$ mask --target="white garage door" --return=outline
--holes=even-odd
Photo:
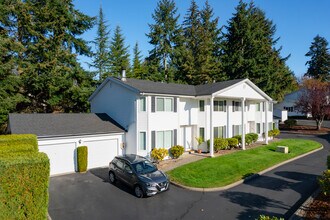
[[[109,162],[116,156],[118,155],[118,140],[116,139],[108,139],[106,140],[102,140],[84,141],[84,146],[85,144],[88,148],[88,169],[94,168],[97,167],[108,166]]]
[[[47,154],[50,160],[50,173],[51,175],[64,173],[75,172],[75,142],[52,144],[46,144],[44,145],[39,142],[39,151]]]

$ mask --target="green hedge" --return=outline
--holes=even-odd
[[[232,148],[236,148],[237,147],[239,142],[238,143],[238,139],[234,138],[227,138],[228,144],[229,147]]]
[[[88,150],[87,146],[79,146],[77,149],[77,162],[78,172],[85,172],[87,171],[88,157]]]
[[[1,154],[5,153],[9,153],[26,152],[37,152],[34,146],[28,144],[24,145],[20,144],[21,145],[0,145],[0,152]]]
[[[46,154],[37,152],[33,153],[16,153],[0,154],[0,172],[1,176],[0,181],[0,219],[47,219],[48,199],[49,169],[49,160]]]
[[[0,135],[0,147],[1,145],[3,146],[22,145],[30,145],[34,147],[36,152],[38,152],[38,144],[36,135],[30,134],[13,134],[11,135]]]

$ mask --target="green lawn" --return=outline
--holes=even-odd
[[[186,186],[202,188],[208,188],[225,186],[242,179],[245,176],[250,174],[259,172],[281,162],[321,147],[320,143],[314,141],[297,139],[286,139],[277,142],[244,151],[240,151],[214,158],[206,158],[202,160],[188,164],[182,166],[168,172],[171,180]],[[289,154],[286,154],[275,152],[276,146],[289,146]]]

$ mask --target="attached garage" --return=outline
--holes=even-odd
[[[50,160],[51,175],[56,175],[74,172],[77,170],[76,157],[76,151],[79,146],[88,146],[88,169],[99,167],[107,166],[110,161],[117,155],[123,155],[124,129],[114,121],[107,114],[91,114],[10,114],[9,118],[10,132],[14,134],[31,133],[38,135],[39,151],[47,154]]]

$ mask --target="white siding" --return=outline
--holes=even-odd
[[[125,138],[125,153],[137,153],[137,139],[136,135],[137,131],[136,124],[136,101],[138,97],[136,93],[116,83],[112,82],[108,82],[98,93],[91,101],[91,112],[96,113],[106,113],[128,131]]]
[[[46,138],[42,138],[38,139],[39,151],[47,154],[50,160],[50,174],[55,175],[75,172],[77,170],[76,159],[76,148],[79,146],[88,146],[88,169],[99,167],[108,166],[108,163],[112,160],[114,156],[118,155],[122,155],[123,134],[106,134],[104,135],[90,135],[80,136],[66,137]]]
[[[198,119],[199,105],[198,100],[189,98],[180,98],[179,101],[179,108],[178,110],[180,115],[179,122],[180,120],[180,125],[194,125],[198,124]]]

